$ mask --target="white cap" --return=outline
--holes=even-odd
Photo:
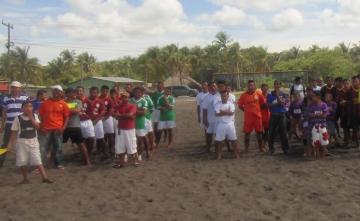
[[[12,87],[18,87],[18,88],[22,87],[22,84],[20,82],[16,81],[12,81],[10,85]]]
[[[55,90],[56,89],[62,92],[63,92],[63,87],[62,89],[61,85],[53,85],[55,86],[51,86],[51,89]]]

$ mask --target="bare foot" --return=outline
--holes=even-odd
[[[45,179],[43,179],[43,183],[45,183],[50,184],[54,182],[47,178]]]
[[[29,184],[30,183],[28,179],[25,179],[20,182],[18,183],[21,184]]]

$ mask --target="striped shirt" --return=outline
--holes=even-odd
[[[22,95],[16,98],[10,96],[4,97],[4,99],[2,105],[4,109],[6,112],[7,119],[6,120],[6,124],[12,124],[15,118],[22,113],[21,107],[22,107],[23,102],[24,102],[29,99],[28,98],[26,95]]]

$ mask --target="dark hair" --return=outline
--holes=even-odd
[[[210,81],[209,80],[208,85],[215,84],[217,83],[214,81]]]
[[[248,84],[253,83],[255,83],[255,81],[251,79],[252,80],[248,80]]]
[[[43,89],[40,89],[37,91],[37,95],[36,96],[38,97],[43,95],[47,93],[47,90]]]
[[[318,97],[321,97],[321,92],[319,91],[314,91],[313,94]]]
[[[84,87],[82,86],[77,86],[76,89],[81,89],[79,88],[84,89]]]
[[[261,89],[263,87],[268,87],[268,84],[264,83],[261,85]]]
[[[23,108],[27,105],[31,104],[32,106],[32,102],[29,100],[27,100],[23,102],[21,107]]]
[[[71,87],[70,87],[65,90],[65,94],[67,94],[75,92],[75,89]]]
[[[135,90],[140,90],[142,93],[142,88],[139,86],[137,86],[133,88],[133,92],[137,91]]]
[[[358,79],[360,78],[356,75],[357,76],[353,76],[351,79],[353,80]]]
[[[101,90],[109,90],[109,87],[107,85],[103,85],[101,88]]]
[[[91,87],[89,91],[96,91],[94,90],[99,91],[98,87],[94,86],[92,87]]]
[[[222,84],[226,85],[226,82],[223,80],[219,80],[218,79],[217,84]]]
[[[118,93],[117,92],[114,88],[110,90],[110,94]]]
[[[343,81],[343,78],[341,77],[337,77],[333,80],[336,82],[340,82]]]
[[[228,94],[230,93],[226,90],[222,90],[221,92],[220,90],[220,94],[224,94],[224,93]]]
[[[297,76],[295,77],[295,81],[300,81],[301,79],[301,77]]]

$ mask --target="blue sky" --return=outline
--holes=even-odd
[[[224,31],[229,34],[234,41],[238,41],[242,47],[257,46],[264,46],[270,51],[279,51],[295,46],[299,46],[305,49],[314,44],[326,47],[333,47],[342,42],[349,43],[357,43],[360,30],[360,1],[356,0],[207,0],[46,0],[1,0],[0,14],[2,19],[13,24],[12,38],[16,46],[30,46],[30,54],[39,58],[40,62],[44,64],[53,59],[63,50],[67,48],[74,50],[78,53],[85,51],[92,53],[98,60],[107,60],[129,55],[135,56],[143,52],[150,46],[161,46],[171,43],[175,43],[181,46],[205,45],[211,43],[216,33],[220,31]],[[4,45],[7,33],[5,26],[0,26],[0,44]],[[6,48],[2,45],[0,52],[5,52]]]

